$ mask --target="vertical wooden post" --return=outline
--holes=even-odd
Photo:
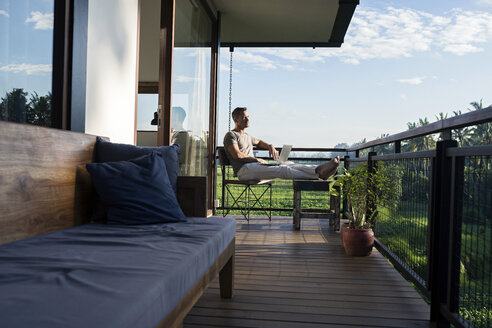
[[[73,0],[56,0],[54,4],[53,50],[52,92],[51,103],[52,101],[51,111],[52,127],[68,130],[70,129],[71,107],[72,52],[73,36]]]
[[[346,213],[349,209],[348,208],[348,203],[347,199],[344,194],[342,205],[343,203],[342,210],[342,216],[344,220],[348,220],[349,219],[346,214]],[[350,168],[350,156],[346,155],[344,157],[344,169],[349,170]],[[343,190],[343,185],[342,188]]]
[[[449,248],[448,259],[449,257],[448,274],[449,278],[447,292],[447,306],[449,311],[453,313],[459,313],[459,296],[460,262],[462,228],[464,185],[464,157],[454,157],[452,160],[451,184],[450,207],[450,215]]]
[[[394,152],[397,153],[401,153],[401,141],[395,141],[395,145],[394,143],[395,146],[394,149],[395,147]]]
[[[371,192],[367,194],[366,203],[366,220],[369,218],[376,209],[375,206],[375,202],[373,197],[375,192],[374,188],[375,188],[374,184],[372,180],[372,176],[376,169],[376,164],[372,158],[377,155],[377,153],[372,151],[368,153],[368,172],[367,189],[372,190]]]
[[[232,243],[232,249],[231,256],[219,273],[219,278],[220,296],[223,298],[233,298],[234,280],[235,254],[235,238]]]
[[[158,134],[157,145],[169,145],[171,141],[171,132],[172,88],[172,74],[173,60],[174,38],[175,8],[175,0],[161,0],[160,42],[159,69],[159,112],[160,122],[158,122]]]
[[[213,31],[211,55],[211,74],[210,97],[209,129],[208,156],[208,168],[207,172],[209,181],[209,190],[207,191],[209,208],[213,210],[214,216],[216,210],[214,204],[216,197],[216,181],[217,171],[216,162],[217,152],[216,154],[217,137],[216,122],[218,97],[217,97],[218,75],[218,66],[220,46],[220,13],[219,11],[217,20],[213,22]]]
[[[457,146],[457,142],[453,140],[437,141],[436,148],[436,156],[432,170],[432,200],[431,204],[429,232],[430,236],[429,241],[430,254],[428,259],[430,275],[430,279],[429,283],[431,299],[431,321],[435,323],[437,327],[450,327],[449,322],[445,319],[440,310],[441,304],[447,304],[450,297],[448,287],[451,278],[448,275],[451,262],[451,252],[453,247],[449,247],[452,241],[449,240],[451,228],[451,207],[450,198],[453,193],[452,189],[452,180],[455,180],[452,174],[452,159],[446,156],[446,149]]]

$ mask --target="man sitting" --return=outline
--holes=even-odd
[[[253,154],[253,146],[269,151],[269,156],[276,160],[278,159],[278,152],[272,145],[253,137],[245,132],[245,128],[249,127],[249,117],[246,107],[238,107],[233,110],[232,117],[235,123],[235,128],[227,133],[224,138],[224,147],[228,158],[232,165],[234,172],[240,180],[257,180],[278,178],[287,179],[327,179],[338,171],[339,160],[338,156],[328,162],[318,166],[295,164],[273,166],[263,165],[267,162],[260,158],[255,158]]]

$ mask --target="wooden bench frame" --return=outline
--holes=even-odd
[[[78,225],[88,223],[92,212],[93,190],[90,177],[85,168],[85,164],[93,161],[93,153],[96,137],[91,135],[24,124],[0,121],[0,209],[0,245],[6,243],[53,231],[61,230]],[[211,281],[219,274],[220,294],[224,298],[231,298],[233,294],[235,250],[235,239],[233,239],[226,249],[217,259],[202,277],[173,310],[164,318],[159,327],[180,327],[186,315],[203,293]],[[195,177],[178,177],[178,202],[192,205],[194,201],[205,205],[202,199],[203,179],[199,180]],[[197,212],[192,212],[193,217],[205,211],[200,207]],[[194,192],[192,187],[197,185],[198,191]],[[191,215],[184,209],[185,214]]]

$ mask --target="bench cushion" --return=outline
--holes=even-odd
[[[128,144],[112,143],[98,136],[95,148],[95,159],[97,163],[107,162],[125,161],[149,154],[155,151],[161,153],[166,165],[166,169],[172,187],[175,193],[177,193],[177,182],[179,169],[178,166],[178,155],[180,147],[177,143],[169,146],[158,146],[154,147],[140,146],[136,146]]]
[[[45,234],[0,246],[0,316],[3,325],[13,327],[154,327],[165,318],[215,261],[235,236],[235,220],[219,218],[188,218],[188,222],[132,226],[114,226],[102,224],[90,224]]]
[[[187,220],[179,205],[168,178],[165,163],[160,153],[154,152],[128,161],[97,163],[87,163],[87,169],[90,173],[96,190],[107,211],[107,222],[113,224],[146,224],[185,221]]]

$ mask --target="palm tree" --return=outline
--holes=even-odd
[[[403,146],[403,150],[406,152],[413,151],[418,151],[429,150],[435,148],[435,141],[433,135],[425,135],[427,136],[416,137],[407,141]],[[407,125],[409,130],[410,130],[429,124],[429,120],[425,117],[424,119],[420,118],[418,122],[408,122]]]
[[[474,144],[492,144],[492,123],[484,123],[476,125],[472,130],[473,145]],[[481,98],[480,102],[471,102],[470,104],[473,108],[475,110],[480,110],[484,109],[482,100]]]
[[[458,142],[458,146],[462,147],[463,146],[470,146],[472,143],[472,131],[470,127],[466,127],[464,128],[456,129],[452,130],[452,138]],[[462,110],[457,110],[459,111],[453,111],[454,116],[458,116],[462,115]]]
[[[21,88],[15,88],[10,92],[6,93],[5,97],[1,98],[0,107],[0,119],[10,121],[24,123],[26,122],[26,114],[28,105],[26,97],[28,93]]]
[[[35,91],[31,96],[27,113],[27,122],[33,124],[41,126],[51,126],[51,93],[49,93],[45,96],[39,96]]]

